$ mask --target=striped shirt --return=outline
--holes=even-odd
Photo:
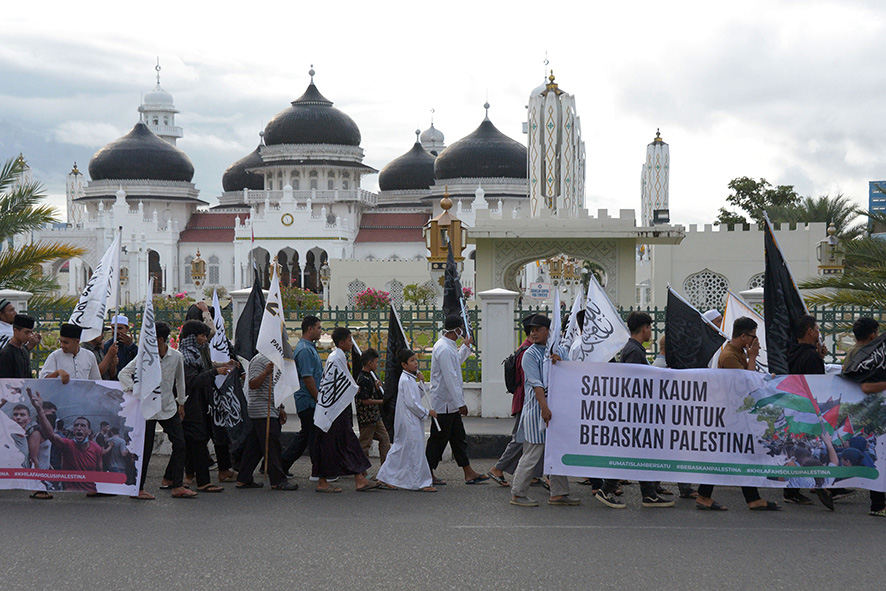
[[[535,395],[534,388],[541,387],[545,389],[545,394],[547,398],[548,375],[550,364],[545,361],[546,345],[533,344],[530,348],[526,350],[522,358],[522,367],[524,378],[525,399],[521,419],[520,430],[525,441],[534,444],[544,444],[546,426],[542,418],[540,405]],[[560,346],[558,353],[562,359],[569,359],[567,348]]]
[[[269,386],[274,377],[274,371],[270,376],[266,377],[262,384],[257,388],[248,387],[247,410],[248,416],[253,419],[266,419],[269,415],[268,409],[269,397]],[[247,385],[249,381],[260,376],[270,361],[266,356],[259,353],[249,362],[248,370]],[[270,412],[270,416],[275,418],[279,416],[278,410],[271,401]]]

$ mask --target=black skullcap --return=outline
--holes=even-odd
[[[16,314],[12,326],[25,329],[33,329],[35,325],[35,320],[34,318],[24,314]]]
[[[446,317],[444,321],[444,330],[453,330],[460,327],[464,326],[463,318],[459,315],[453,314]]]
[[[84,328],[70,323],[66,323],[61,325],[60,332],[60,337],[77,339],[79,340],[82,332]]]

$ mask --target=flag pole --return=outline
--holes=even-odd
[[[121,286],[120,285],[120,272],[119,265],[120,257],[118,254],[118,267],[116,270],[117,275],[116,280],[115,309],[114,316],[119,315],[119,307]],[[116,322],[113,323],[113,343],[117,343],[117,337],[118,331]],[[120,249],[122,253],[122,225],[118,227],[118,234],[120,238]]]

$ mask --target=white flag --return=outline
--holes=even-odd
[[[736,319],[742,317],[748,317],[756,321],[758,326],[756,334],[759,342],[760,348],[756,362],[758,371],[768,372],[767,350],[766,345],[765,325],[763,317],[757,312],[739,296],[730,291],[727,291],[727,298],[721,325],[721,330],[729,340],[732,338],[733,324]],[[719,358],[719,353],[715,356],[715,360]]]
[[[574,342],[579,338],[581,333],[578,326],[577,317],[578,312],[581,311],[584,304],[584,294],[582,286],[579,285],[579,289],[575,296],[571,310],[567,327],[562,344],[567,350],[570,350]]]
[[[212,304],[214,312],[214,322],[215,334],[209,343],[210,351],[210,358],[213,362],[226,363],[231,359],[228,340],[225,333],[225,325],[218,298],[217,292],[214,288],[213,295]],[[216,388],[221,388],[228,376],[222,375],[218,375],[215,379]]]
[[[299,379],[292,349],[290,345],[284,322],[282,299],[276,269],[276,265],[272,265],[273,274],[256,344],[256,350],[266,356],[275,366],[273,381],[274,387],[274,403],[277,407],[289,396],[299,389]]]
[[[597,281],[596,277],[592,274],[590,279],[586,301],[584,322],[580,345],[574,345],[571,360],[602,362],[607,362],[622,349],[630,337],[630,332],[616,309]]]
[[[135,371],[133,375],[133,395],[140,400],[142,413],[146,420],[160,412],[162,405],[161,395],[162,373],[158,349],[155,319],[152,301],[153,285],[153,278],[149,281],[142,320]]]
[[[120,235],[119,233],[98,264],[80,296],[78,302],[70,316],[69,323],[82,327],[81,342],[87,342],[101,335],[109,304],[116,302],[119,279],[120,255]]]
[[[349,370],[345,352],[336,347],[327,359],[320,385],[318,389],[318,397],[314,417],[314,425],[326,433],[334,420],[340,415],[343,410],[351,405],[359,388]]]

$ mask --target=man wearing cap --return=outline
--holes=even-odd
[[[535,466],[544,455],[546,436],[545,429],[553,416],[547,404],[548,366],[546,359],[547,344],[551,322],[549,318],[537,313],[529,320],[531,347],[525,351],[522,360],[522,366],[524,377],[524,389],[526,393],[519,432],[524,440],[523,452],[513,477],[510,504],[525,507],[537,506],[538,502],[526,496]],[[558,475],[550,475],[550,505],[579,505],[581,500],[569,497],[569,484],[566,476]],[[562,345],[558,351],[554,351],[550,362],[555,363],[562,358],[568,358],[568,351]]]
[[[116,325],[116,342],[112,339],[108,340],[104,345],[102,351],[104,355],[108,354],[112,346],[117,345],[117,362],[116,367],[111,375],[111,379],[116,380],[116,368],[122,369],[137,357],[138,348],[134,341],[133,337],[129,332],[129,322],[127,317],[122,315],[117,315],[111,318],[111,331]]]
[[[13,336],[13,324],[17,312],[14,306],[9,300],[4,298],[0,300],[0,350],[6,345]],[[24,345],[31,350],[40,343],[42,338],[40,334],[32,331],[30,338]]]
[[[81,343],[81,346],[88,351],[92,352],[95,357],[98,364],[99,370],[104,380],[113,380],[117,379],[118,347],[116,343],[112,344],[106,353],[101,352],[104,340],[104,336],[109,330],[108,326],[103,326],[102,333],[92,340],[85,343]]]
[[[64,385],[72,379],[102,380],[94,355],[80,347],[80,338],[83,328],[73,324],[66,323],[61,325],[59,342],[60,348],[52,352],[47,358],[39,374],[39,379],[59,377]]]
[[[437,414],[437,421],[431,425],[431,430],[426,449],[426,455],[432,474],[439,464],[447,443],[451,447],[453,456],[458,466],[463,469],[466,484],[477,484],[489,479],[488,475],[482,475],[473,470],[467,455],[467,441],[462,416],[466,416],[468,412],[464,399],[463,388],[462,365],[472,353],[471,347],[472,339],[464,334],[464,321],[459,315],[450,315],[444,319],[444,330],[432,350],[430,385],[430,405]],[[455,343],[459,337],[463,339],[463,344],[459,349]],[[435,484],[445,484],[438,480],[434,477]]]
[[[30,352],[26,345],[29,341],[36,321],[28,315],[16,314],[12,324],[13,334],[9,341],[0,350],[0,378],[31,378],[30,359]]]

